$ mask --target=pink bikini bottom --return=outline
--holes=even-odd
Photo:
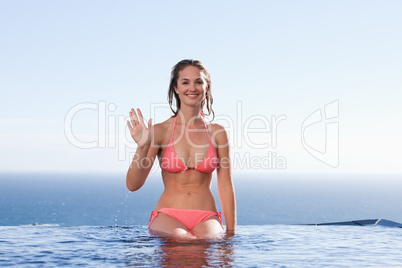
[[[221,212],[217,212],[202,210],[183,209],[169,208],[164,208],[152,211],[150,219],[149,228],[150,228],[152,223],[154,219],[158,214],[160,212],[164,213],[178,220],[186,226],[188,230],[192,230],[196,225],[210,217],[214,216],[218,216],[220,224],[224,228],[222,223]]]

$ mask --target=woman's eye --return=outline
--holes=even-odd
[[[199,81],[196,83],[200,84],[203,84],[203,81]]]

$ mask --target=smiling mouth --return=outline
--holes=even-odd
[[[196,97],[200,94],[185,94],[186,96],[191,97]]]

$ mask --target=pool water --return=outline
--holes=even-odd
[[[149,217],[163,189],[163,185],[159,175],[151,176],[139,191],[132,193],[125,188],[124,174],[107,175],[95,174],[4,174],[0,175],[0,266],[27,267],[57,267],[62,266],[119,267],[127,266],[142,267],[282,267],[371,267],[401,265],[402,228],[379,226],[317,226],[300,224],[308,224],[373,219],[385,219],[402,223],[401,205],[402,199],[400,192],[402,181],[398,176],[355,175],[329,176],[318,175],[235,177],[234,181],[236,189],[238,227],[236,236],[210,240],[184,241],[162,238],[150,233],[147,228]],[[214,177],[211,189],[221,210]]]
[[[0,266],[12,266],[37,267],[62,266],[123,267],[127,266],[142,267],[170,267],[174,266],[195,267],[340,267],[357,267],[401,265],[402,229],[378,226],[318,226],[296,225],[264,225],[252,226],[239,226],[236,236],[209,240],[181,241],[159,237],[150,233],[146,226],[94,226],[67,227],[53,226],[20,226],[0,227]]]

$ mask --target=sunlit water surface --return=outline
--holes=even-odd
[[[235,177],[237,207],[238,231],[234,237],[205,241],[178,241],[161,238],[149,233],[146,225],[164,186],[159,176],[150,177],[138,192],[129,193],[125,186],[124,174],[111,175],[65,174],[2,174],[0,176],[0,266],[33,267],[85,266],[96,267],[120,267],[124,266],[147,267],[309,267],[348,267],[391,266],[401,264],[402,229],[380,226],[328,226],[294,225],[303,224],[372,219],[386,219],[402,223],[402,216],[400,212],[402,180],[396,176],[344,175],[340,176],[314,175],[281,176],[277,175]],[[212,189],[219,210],[221,210],[216,188],[216,178],[213,178]]]
[[[236,236],[212,240],[184,241],[163,238],[150,234],[146,226],[110,227],[93,227],[89,226],[73,227],[45,226],[22,226],[0,227],[0,266],[22,266],[26,267],[51,266],[90,266],[95,267],[104,266],[121,267],[125,266],[146,267],[169,267],[173,266],[208,267],[267,267],[338,267],[389,266],[402,264],[402,256],[400,252],[402,245],[402,229],[377,226],[358,227],[354,226],[313,226],[291,225],[264,225],[262,226],[239,226]]]

